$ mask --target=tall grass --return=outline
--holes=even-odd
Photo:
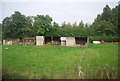
[[[36,73],[32,73],[31,71],[20,72],[16,71],[9,71],[5,69],[3,69],[3,79],[118,79],[118,68],[112,68],[108,66],[104,67],[98,67],[94,69],[91,69],[89,65],[88,67],[83,70],[82,70],[84,74],[83,76],[82,74],[79,76],[75,68],[72,68],[72,71],[68,72],[65,70],[61,72],[63,73],[53,73],[54,70],[50,69],[49,70],[48,72],[44,72],[41,74]]]

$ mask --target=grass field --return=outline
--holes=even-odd
[[[33,78],[41,79],[45,78],[46,79],[64,79],[73,78],[71,79],[78,78],[88,79],[107,78],[117,78],[118,66],[118,45],[116,44],[89,44],[89,47],[69,47],[51,46],[39,46],[31,45],[33,46],[21,45],[4,45],[3,44],[2,49],[3,67],[3,78],[24,78],[35,79]],[[84,75],[81,74],[79,77],[78,74],[75,72],[78,72],[78,66],[81,66],[81,69]]]

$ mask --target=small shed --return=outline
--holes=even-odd
[[[23,38],[23,44],[26,45],[34,45],[36,42],[36,38],[34,37],[25,37],[27,38]]]
[[[7,39],[2,41],[3,45],[15,45],[19,43],[20,41],[20,39]]]

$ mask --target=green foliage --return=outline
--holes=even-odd
[[[12,38],[21,38],[25,36],[28,32],[29,31],[30,31],[29,27],[33,26],[31,24],[25,16],[20,13],[20,12],[17,11],[9,17],[7,17],[2,21],[3,33],[3,39]]]
[[[55,28],[59,28],[60,27],[58,23],[54,22],[53,23],[53,27]]]
[[[80,28],[84,28],[84,24],[83,21],[81,21],[78,26]]]
[[[52,23],[52,18],[50,16],[46,15],[45,16],[43,15],[38,15],[33,19],[35,19],[34,24],[35,29],[36,27],[37,35],[45,35],[49,30],[50,32],[51,26],[52,28],[51,21]]]
[[[99,35],[103,36],[108,35],[109,36],[110,35],[114,36],[118,35],[119,30],[118,27],[118,21],[119,17],[118,14],[118,10],[120,6],[119,5],[112,9],[109,9],[111,8],[107,5],[106,5],[103,10],[103,13],[97,15],[97,17],[93,23],[92,26],[96,31],[98,33],[96,33],[99,37]]]
[[[69,23],[65,25],[65,28],[70,29],[72,28],[72,25]]]
[[[73,28],[74,28],[78,27],[76,22],[74,23],[73,24]]]
[[[76,22],[72,24],[70,23],[63,22],[62,26],[60,26],[56,21],[52,22],[52,18],[48,15],[43,15],[31,16],[27,16],[23,15],[19,12],[17,11],[9,17],[4,18],[3,22],[2,23],[3,30],[2,35],[3,33],[3,39],[12,38],[20,38],[29,37],[33,37],[37,35],[50,36],[85,36],[89,37],[94,36],[118,36],[120,31],[118,28],[119,24],[118,20],[120,20],[120,17],[118,15],[120,12],[120,5],[116,6],[116,7],[111,9],[107,4],[103,9],[103,11],[102,13],[97,15],[97,16],[92,24],[93,25],[86,24],[88,23],[83,23],[82,19],[78,24]]]
[[[54,29],[54,28],[50,30],[52,31],[47,32],[46,36],[72,36],[76,37],[79,36],[77,37],[84,36],[92,36],[93,34],[92,30],[91,32],[89,27],[87,28],[83,28],[83,29],[76,27],[78,28],[58,28]]]
[[[109,6],[107,5],[106,5],[103,10],[103,12],[101,16],[101,19],[107,21],[111,20],[111,10]]]
[[[95,41],[100,41],[104,40],[106,42],[118,42],[119,41],[119,37],[117,36],[92,36],[90,37],[89,38],[90,42]]]
[[[103,36],[108,35],[108,36],[111,35],[115,35],[116,33],[117,32],[113,29],[117,28],[109,21],[101,21],[97,24],[96,28],[95,28],[99,36],[100,35],[105,35]]]

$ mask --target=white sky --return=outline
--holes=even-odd
[[[107,3],[111,8],[112,8],[116,6],[117,6],[119,0],[88,0],[90,1],[86,0],[2,0],[0,4],[0,11],[2,12],[2,16],[0,16],[0,22],[2,22],[2,21],[5,17],[9,16],[15,12],[13,11],[19,11],[23,14],[29,16],[34,16],[38,14],[41,15],[46,15],[46,14],[52,17],[53,19],[53,21],[55,21],[61,25],[65,20],[66,23],[70,22],[71,23],[77,22],[77,23],[81,21],[82,19],[84,23],[91,23],[95,20],[93,19],[96,18],[97,14],[98,14],[102,13],[103,9]]]

